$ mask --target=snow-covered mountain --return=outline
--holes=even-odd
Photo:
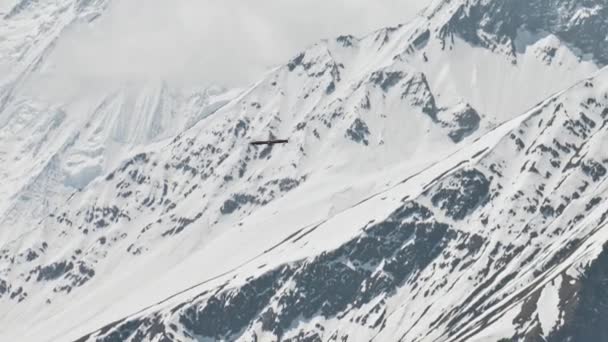
[[[0,84],[0,162],[0,176],[4,180],[0,186],[0,220],[6,225],[15,225],[23,210],[38,219],[48,216],[56,201],[65,201],[67,195],[86,186],[90,181],[114,168],[131,155],[137,147],[170,138],[190,127],[225,104],[239,91],[227,91],[218,87],[176,88],[163,81],[119,83],[109,85],[97,85],[93,83],[73,84],[66,83],[53,71],[55,47],[66,32],[88,24],[101,14],[108,5],[102,1],[78,1],[50,2],[20,1],[4,18],[2,50],[0,64],[6,68]],[[76,92],[69,87],[84,88]],[[9,232],[3,231],[0,236],[6,236]]]
[[[245,90],[175,88],[165,82],[108,86],[67,99],[50,99],[30,90],[52,66],[52,51],[65,30],[93,23],[108,7],[105,1],[21,1],[6,13],[0,50],[3,64],[10,66],[1,81],[0,132],[1,187],[0,208],[0,331],[1,340],[46,341],[190,341],[194,340],[285,341],[545,341],[601,341],[608,333],[602,325],[606,229],[605,179],[608,161],[604,144],[608,117],[608,74],[604,67],[608,53],[605,36],[608,15],[605,1],[543,0],[534,1],[436,0],[418,18],[402,26],[379,30],[364,37],[343,36],[313,45]],[[249,145],[249,140],[266,137],[289,137],[288,145],[263,148]]]

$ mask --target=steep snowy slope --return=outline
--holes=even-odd
[[[601,252],[608,233],[606,229],[606,133],[605,126],[608,122],[608,75],[606,71],[544,102],[526,114],[499,127],[452,156],[319,224],[304,227],[275,246],[264,251],[239,268],[202,284],[124,321],[109,325],[93,336],[98,340],[168,338],[186,340],[197,338],[251,340],[370,340],[485,341],[512,338],[563,340],[559,328],[577,319],[579,291],[585,287],[584,266]],[[284,262],[286,250],[294,251],[295,260]],[[325,251],[317,256],[304,257],[314,250]],[[270,229],[245,226],[249,229]]]
[[[125,86],[105,96],[89,97],[63,105],[36,101],[27,96],[14,95],[14,100],[6,106],[4,113],[10,113],[0,130],[0,176],[3,180],[0,189],[0,221],[7,226],[14,225],[25,210],[38,219],[49,214],[49,202],[67,200],[66,196],[85,187],[89,182],[117,166],[139,146],[162,140],[177,134],[224,105],[236,92],[223,93],[212,89],[194,90],[190,92],[174,91],[164,84],[132,88]]]
[[[92,340],[107,341],[127,339],[227,340],[318,340],[493,341],[501,338],[565,340],[559,328],[579,319],[580,295],[587,284],[584,266],[601,254],[608,235],[606,224],[608,206],[605,200],[608,157],[605,146],[608,118],[608,69],[598,75],[546,101],[529,112],[487,134],[469,146],[419,174],[408,178],[323,222],[303,228],[239,268],[204,283],[126,320],[111,324],[91,336]],[[306,255],[315,250],[324,250],[318,255],[284,262],[285,250],[295,250],[294,255]],[[574,333],[595,336],[593,332],[573,329]],[[592,329],[604,330],[599,321]]]
[[[104,13],[108,4],[104,1],[50,1],[36,2],[23,0],[4,16],[1,28],[0,68],[3,72],[0,81],[0,169],[0,220],[3,226],[13,226],[17,232],[29,224],[18,221],[25,210],[29,217],[39,220],[49,214],[50,204],[57,202],[63,203],[73,192],[86,186],[90,181],[115,167],[139,146],[169,138],[192,126],[199,120],[212,113],[238,94],[238,90],[227,92],[219,87],[186,89],[174,87],[162,81],[101,85],[86,83],[76,85],[67,83],[57,74],[50,71],[54,68],[53,50],[65,33],[87,25]],[[7,238],[8,231],[3,230],[0,235]],[[69,88],[75,86],[82,88],[77,90]]]
[[[0,127],[4,177],[0,233],[0,338],[10,340],[155,340],[232,339],[251,340],[362,340],[447,341],[566,334],[556,327],[576,321],[576,298],[590,298],[578,270],[601,251],[604,166],[602,151],[606,72],[548,100],[521,117],[531,106],[604,66],[601,35],[587,37],[601,49],[593,52],[564,34],[563,25],[536,25],[514,20],[508,36],[494,30],[507,16],[530,10],[526,6],[501,9],[497,1],[447,1],[434,3],[423,16],[404,26],[380,30],[360,39],[348,35],[314,45],[243,92],[177,91],[161,86],[111,89],[62,103],[41,103],[23,88],[35,72],[30,68],[7,78]],[[46,3],[25,1],[7,20],[18,28],[20,14],[36,22],[31,5],[55,20],[67,11],[50,12]],[[247,145],[250,139],[289,136],[290,144],[266,149]],[[568,17],[585,10],[566,0],[544,4]],[[582,18],[569,28],[602,29],[603,21]]]

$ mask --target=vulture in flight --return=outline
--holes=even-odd
[[[249,143],[252,145],[268,145],[283,144],[288,143],[288,140],[286,139],[277,139],[273,140],[257,141],[253,141]]]

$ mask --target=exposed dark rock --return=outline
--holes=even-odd
[[[179,319],[184,328],[196,335],[210,337],[218,339],[227,338],[234,334],[239,332],[259,316],[263,308],[267,306],[270,300],[275,293],[289,277],[293,273],[289,267],[283,267],[276,270],[269,272],[258,278],[251,281],[239,288],[225,291],[212,296],[203,303],[191,305],[183,311]]]
[[[426,76],[422,73],[418,73],[404,82],[401,98],[410,100],[412,105],[420,107],[423,113],[429,116],[434,122],[438,122],[438,115],[440,110],[426,78]]]
[[[96,342],[116,342],[125,341],[131,336],[132,336],[137,329],[142,323],[142,321],[137,319],[128,321],[123,324],[117,326],[117,328],[112,330],[106,335],[106,332],[102,332],[105,336],[102,337],[97,339]],[[85,338],[82,342],[86,341]]]
[[[249,126],[247,122],[242,120],[239,120],[235,126],[234,131],[234,135],[238,137],[243,137],[246,135],[249,128]]]
[[[48,281],[57,279],[64,275],[70,271],[74,268],[74,264],[72,262],[62,261],[60,262],[56,262],[49,265],[43,267],[39,267],[34,271],[38,273],[37,281]]]
[[[301,331],[297,336],[283,340],[286,342],[321,342],[323,341],[317,332],[309,332]]]
[[[231,199],[226,200],[220,209],[221,213],[225,215],[231,214],[241,207],[241,206],[258,202],[257,197],[251,195],[245,194],[234,194]]]
[[[287,64],[289,71],[294,71],[297,66],[301,65],[305,55],[304,53],[301,53],[293,59]]]
[[[477,0],[461,5],[452,15],[451,19],[444,25],[439,34],[445,44],[453,40],[453,35],[457,35],[472,44],[492,49],[502,45],[508,47],[513,55],[517,52],[516,39],[519,30],[555,35],[563,41],[579,50],[585,54],[592,54],[595,60],[602,65],[608,64],[608,43],[602,33],[608,31],[608,23],[605,19],[608,15],[608,8],[603,1],[593,0],[582,2],[575,0],[530,0],[496,1],[485,2]],[[575,18],[584,7],[592,14],[585,18]],[[544,36],[539,35],[539,39]]]
[[[368,137],[370,133],[369,129],[365,122],[358,118],[357,118],[346,132],[346,136],[355,142],[363,144],[367,146],[369,144]]]
[[[94,269],[88,266],[84,263],[79,263],[78,269],[81,275],[91,278],[95,275],[95,273]]]
[[[592,160],[586,160],[581,166],[582,169],[584,173],[593,179],[593,181],[597,182],[598,181],[606,175],[607,171],[605,167],[599,163]]]
[[[353,46],[353,42],[356,38],[350,35],[342,35],[344,36],[340,36],[335,40],[340,43],[345,47],[349,47]]]
[[[412,43],[416,49],[422,49],[428,42],[430,38],[430,30],[426,29],[423,33],[416,37]]]
[[[2,298],[4,294],[10,292],[11,288],[10,284],[8,284],[8,282],[2,279],[0,279],[0,298]]]
[[[140,164],[147,164],[149,161],[149,156],[145,153],[140,153],[135,156],[122,165],[122,167],[118,171],[123,172],[131,166],[133,165]]]
[[[579,279],[580,285],[579,295],[571,299],[575,301],[573,312],[568,313],[563,326],[551,334],[547,341],[554,342],[580,341],[581,342],[608,341],[608,326],[605,322],[605,319],[608,315],[608,287],[605,286],[608,281],[608,246],[604,244],[604,248],[596,260],[589,265],[584,272],[583,276]]]
[[[486,178],[484,174],[475,169],[470,170],[461,170],[442,183],[436,191],[431,200],[434,206],[438,207],[445,211],[446,215],[456,220],[462,220],[468,215],[488,196],[490,183]]]
[[[398,71],[393,72],[391,71],[377,71],[372,74],[370,78],[370,82],[372,82],[380,87],[384,92],[388,92],[391,88],[399,83],[405,76],[404,72]]]
[[[454,117],[453,122],[457,127],[448,134],[451,139],[456,143],[460,142],[466,137],[470,135],[476,131],[479,127],[481,119],[480,115],[471,107],[468,104],[465,109],[461,111],[454,113]]]
[[[31,250],[29,250],[26,256],[26,260],[28,261],[32,261],[38,258],[40,256],[35,251]]]
[[[335,90],[336,88],[334,80],[333,82],[332,80],[328,86],[327,86],[326,90],[326,94],[328,95],[332,94]]]

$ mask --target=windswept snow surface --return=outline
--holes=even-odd
[[[577,319],[577,298],[587,294],[581,274],[601,253],[607,237],[604,193],[608,159],[604,126],[608,119],[608,75],[600,53],[572,43],[562,27],[515,22],[504,32],[489,24],[505,15],[495,1],[437,1],[420,17],[405,25],[379,30],[361,38],[344,36],[314,44],[246,89],[178,88],[165,81],[96,86],[69,97],[44,95],[54,47],[65,29],[94,24],[108,5],[103,1],[36,2],[23,0],[4,17],[1,64],[11,66],[0,82],[0,193],[0,340],[38,341],[279,340],[304,341],[485,341],[489,339],[547,337]],[[561,0],[551,6],[563,9],[570,30],[604,27],[589,20],[604,10],[602,6],[586,12]],[[267,138],[289,138],[289,145],[252,147],[249,140]],[[491,15],[480,18],[477,11],[485,5]],[[505,8],[515,14],[522,8]]]

